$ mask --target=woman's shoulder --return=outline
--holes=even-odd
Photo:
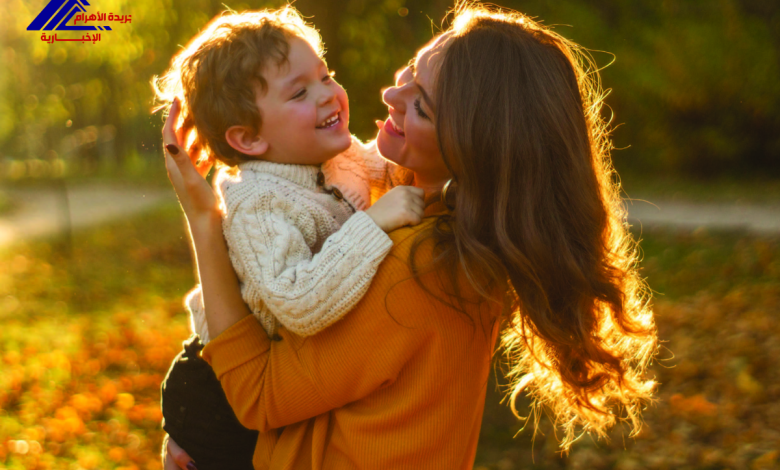
[[[433,228],[438,219],[437,215],[424,218],[420,224],[400,228],[393,231],[388,234],[393,242],[393,247],[390,253],[396,256],[409,256],[413,248],[416,248],[415,253],[420,259],[431,260],[433,255],[433,239],[427,235]]]
[[[388,271],[390,285],[416,279],[420,281],[404,288],[410,292],[415,291],[419,286],[426,295],[432,293],[450,295],[454,292],[462,299],[471,304],[479,304],[486,301],[474,286],[463,269],[463,265],[456,259],[452,259],[452,251],[448,254],[442,251],[443,247],[432,233],[435,225],[439,220],[439,216],[428,216],[417,226],[405,227],[389,233],[393,246],[385,261],[386,266],[380,268],[378,275],[384,270]]]
[[[412,291],[421,286],[415,279],[428,287],[432,287],[433,291],[441,291],[447,289],[439,282],[446,277],[447,263],[437,263],[437,244],[432,231],[439,218],[435,215],[423,219],[420,224],[395,230],[388,234],[393,245],[385,260],[378,270],[377,277],[384,278],[388,286],[395,286],[399,283],[404,283],[411,280],[413,284],[403,289]]]

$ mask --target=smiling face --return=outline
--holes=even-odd
[[[262,127],[258,137],[268,145],[258,157],[267,161],[298,164],[321,164],[351,146],[351,136],[348,128],[349,118],[348,98],[345,91],[331,76],[325,63],[305,40],[293,37],[289,42],[288,62],[279,66],[272,65],[262,72],[269,86],[266,93],[258,89],[256,104],[262,116]]]
[[[434,39],[420,51],[410,65],[396,73],[396,85],[385,90],[383,94],[383,101],[388,105],[389,117],[380,130],[377,139],[377,148],[384,157],[415,172],[415,186],[434,188],[441,188],[451,176],[440,154],[434,122],[435,116],[435,105],[432,101],[437,70],[451,34],[445,33]]]

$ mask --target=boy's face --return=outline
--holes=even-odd
[[[306,41],[293,37],[289,42],[288,62],[279,67],[272,65],[262,71],[268,85],[267,93],[258,92],[256,102],[262,118],[260,136],[268,143],[268,149],[260,158],[268,161],[297,164],[321,164],[351,146],[351,136],[348,128],[349,118],[348,98],[345,91],[330,75],[327,66]]]

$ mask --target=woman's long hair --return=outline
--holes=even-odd
[[[441,153],[455,178],[451,198],[455,208],[417,241],[433,238],[440,250],[436,259],[465,269],[466,275],[483,298],[504,302],[507,316],[501,338],[510,366],[512,408],[516,415],[515,400],[524,389],[535,399],[533,407],[538,421],[540,408],[547,406],[564,432],[561,448],[568,450],[579,429],[602,437],[617,418],[627,417],[636,433],[640,427],[639,410],[651,396],[655,383],[643,376],[657,349],[657,336],[646,287],[637,273],[637,247],[628,231],[611,160],[607,125],[600,115],[603,96],[594,62],[575,44],[521,14],[462,2],[456,10],[452,29],[435,81],[436,125]]]

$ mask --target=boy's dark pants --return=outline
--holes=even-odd
[[[195,335],[184,344],[184,350],[175,359],[161,387],[163,418],[163,428],[177,444],[185,450],[194,461],[199,470],[252,470],[252,458],[258,435],[257,431],[249,430],[241,425],[236,417],[212,368],[199,354],[203,346]]]

